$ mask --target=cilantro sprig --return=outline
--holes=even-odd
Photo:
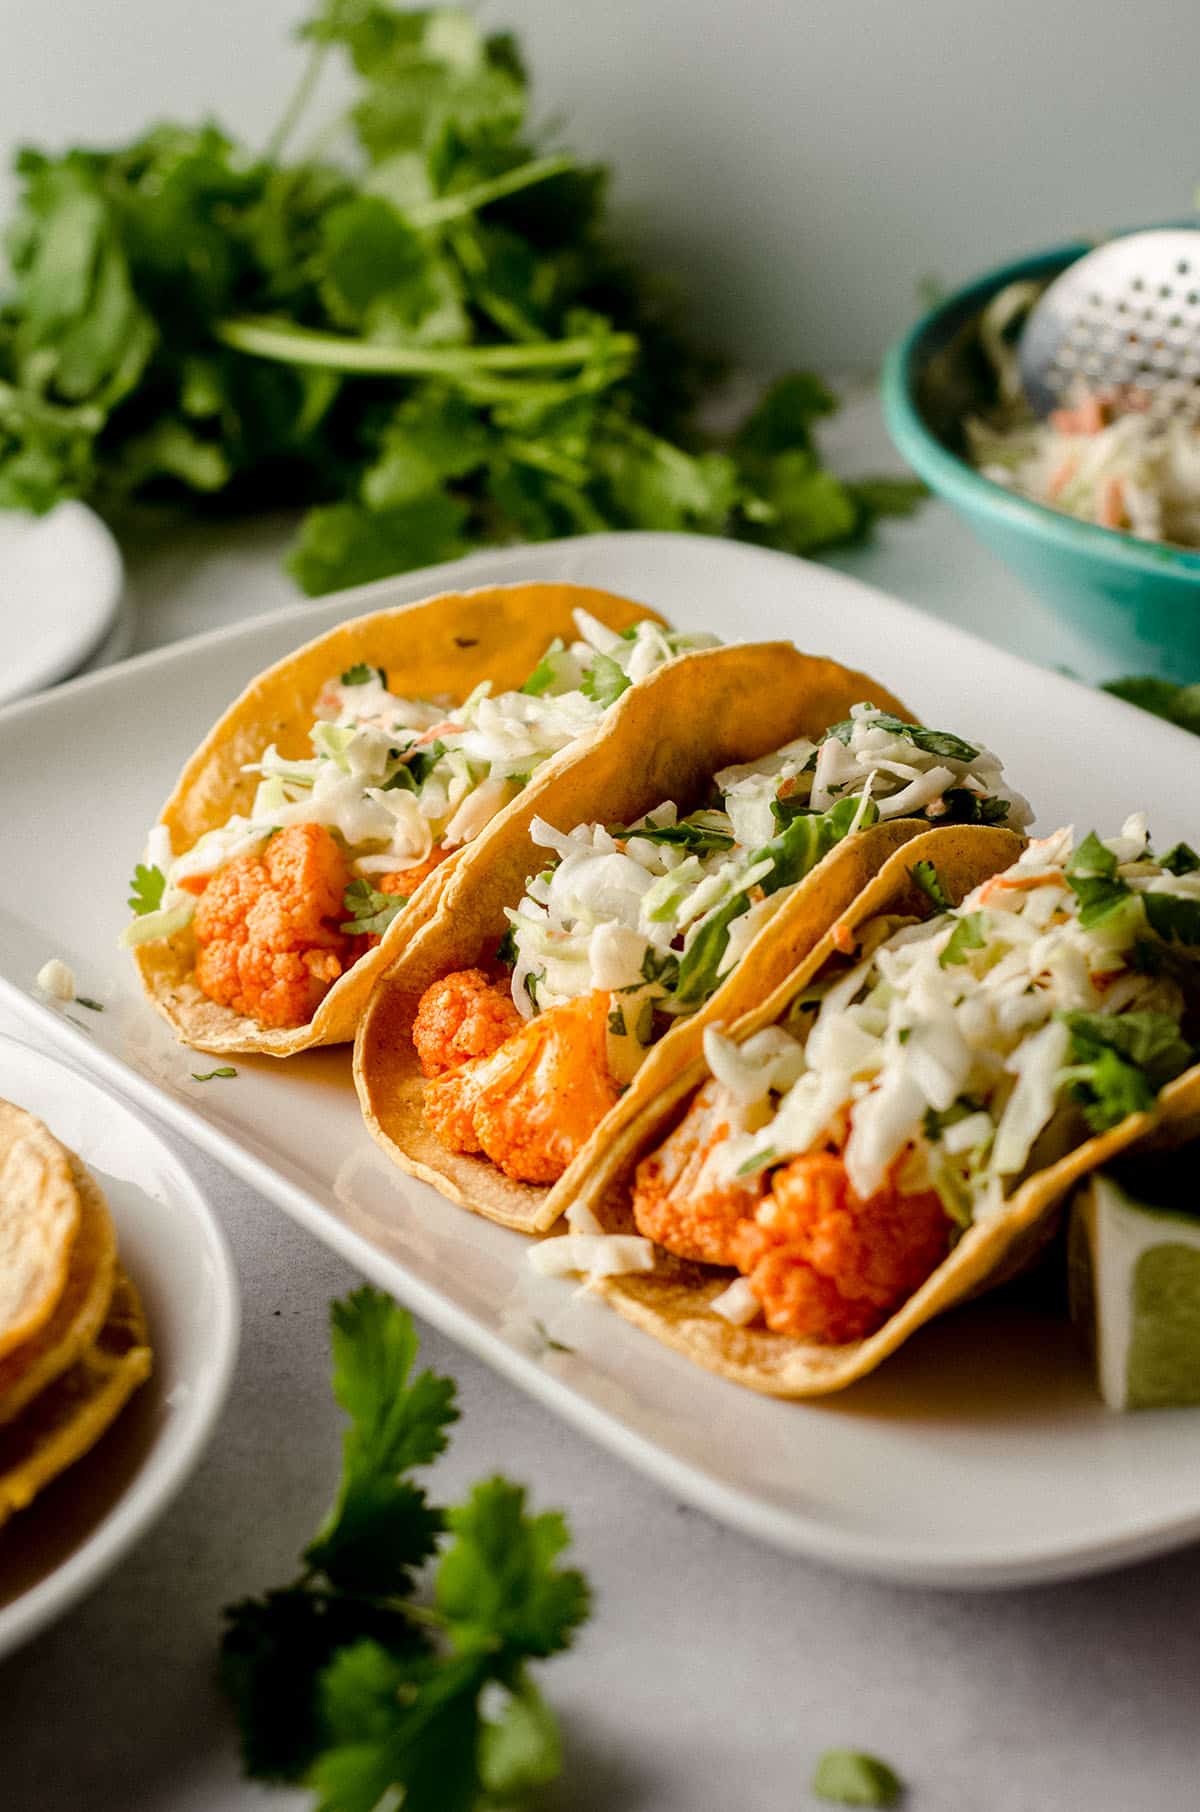
[[[411,1812],[469,1812],[486,1804],[507,1804],[558,1775],[562,1752],[556,1721],[532,1678],[529,1666],[568,1647],[590,1608],[587,1581],[560,1561],[570,1539],[561,1513],[530,1513],[524,1488],[498,1476],[476,1485],[460,1505],[436,1506],[410,1474],[439,1458],[458,1415],[453,1381],[425,1371],[414,1376],[418,1342],[410,1316],[381,1294],[366,1287],[333,1306],[334,1393],[348,1417],[339,1494],[292,1584],[227,1608],[220,1673],[238,1718],[245,1770],[257,1778],[305,1782],[315,1793],[320,1812],[364,1812],[393,1802]]]
[[[1078,918],[1082,928],[1089,929],[1106,921],[1117,911],[1132,894],[1132,888],[1119,876],[1117,856],[1102,843],[1093,831],[1074,850],[1065,870],[1067,882],[1080,903]]]
[[[1073,1011],[1060,1014],[1070,1034],[1070,1062],[1059,1077],[1079,1104],[1090,1128],[1098,1133],[1118,1124],[1129,1114],[1148,1111],[1160,1090],[1197,1060],[1197,1054],[1185,1040],[1176,1021],[1164,1012],[1144,1011],[1108,1015]]]
[[[139,863],[135,867],[130,883],[130,894],[127,903],[136,916],[143,916],[160,908],[165,887],[165,876],[157,866],[149,866]]]
[[[923,858],[911,866],[909,870],[910,877],[938,913],[949,912],[952,908],[952,904],[934,862]]]
[[[378,891],[364,878],[357,878],[345,889],[342,905],[348,917],[339,928],[348,935],[381,934],[386,931],[398,913],[408,903],[408,896]]]
[[[660,284],[620,244],[606,215],[607,169],[587,163],[531,127],[532,100],[518,44],[457,7],[408,8],[381,0],[312,0],[302,28],[312,59],[265,150],[244,146],[217,125],[162,124],[111,150],[20,151],[0,341],[0,506],[46,511],[64,497],[85,497],[115,511],[145,495],[269,508],[283,499],[311,504],[287,566],[310,595],[461,555],[475,545],[625,528],[730,534],[801,553],[858,538],[879,515],[910,511],[922,487],[902,481],[844,482],[822,466],[814,431],[836,403],[814,376],[796,371],[775,382],[732,436],[703,435],[697,408],[721,371],[664,306]],[[307,118],[331,64],[344,64],[352,89],[330,122]],[[618,684],[603,662],[590,681],[599,699]]]

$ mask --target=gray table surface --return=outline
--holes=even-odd
[[[545,1668],[544,1682],[566,1725],[566,1770],[546,1812],[805,1812],[814,1757],[832,1743],[874,1749],[910,1782],[912,1812],[1172,1812],[1196,1805],[1199,1550],[1080,1585],[986,1596],[921,1592],[843,1578],[777,1555],[708,1520],[589,1444],[433,1330],[423,1328],[424,1361],[457,1375],[465,1415],[437,1478],[448,1495],[497,1467],[531,1484],[538,1504],[566,1506],[597,1608],[575,1651]],[[231,1239],[244,1299],[243,1347],[231,1399],[206,1459],[161,1522],[87,1602],[0,1668],[0,1807],[11,1812],[219,1812],[306,1805],[306,1796],[252,1787],[241,1781],[231,1721],[212,1681],[221,1605],[285,1579],[332,1495],[340,1435],[328,1385],[327,1303],[356,1284],[353,1272],[252,1190],[168,1132]],[[1065,637],[938,506],[914,524],[891,527],[875,547],[838,563],[1038,658],[1095,676],[1104,660]],[[143,548],[132,565],[143,647],[289,598],[272,562],[281,524],[210,546],[200,541]],[[878,429],[868,406],[838,431],[849,462],[879,463]]]

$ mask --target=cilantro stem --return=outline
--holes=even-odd
[[[406,217],[411,224],[419,228],[431,227],[472,214],[494,201],[576,168],[576,160],[569,155],[561,154],[531,160],[495,178],[447,195],[424,205],[406,210]]]
[[[505,344],[467,349],[387,345],[278,323],[269,317],[241,316],[219,320],[214,325],[215,338],[227,346],[272,361],[370,375],[432,374],[450,378],[488,371],[520,371],[589,363],[601,346],[607,355],[631,355],[637,351],[637,339],[631,334],[610,334],[601,341],[585,336],[524,344]]]
[[[274,163],[278,161],[285,145],[305,112],[314,92],[329,49],[329,43],[317,41],[312,46],[298,82],[262,152],[263,163]]]

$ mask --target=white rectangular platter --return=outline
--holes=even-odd
[[[454,588],[524,579],[566,579],[606,587],[657,606],[679,625],[738,639],[779,636],[873,672],[926,722],[985,740],[1003,756],[1014,784],[1034,801],[1041,830],[1069,821],[1111,834],[1129,811],[1150,806],[1156,841],[1200,836],[1200,742],[1104,695],[1032,666],[832,571],[733,543],[670,535],[601,536],[489,554],[268,616],[139,658],[0,713],[0,995],[40,1038],[68,1043],[77,1057],[212,1152],[371,1277],[587,1433],[707,1512],[798,1555],[915,1584],[998,1586],[1074,1576],[1160,1551],[1200,1536],[1200,1411],[1113,1416],[1097,1401],[1067,1325],[1051,1310],[999,1300],[974,1306],[926,1331],[871,1380],[817,1406],[759,1399],[693,1367],[567,1284],[533,1276],[521,1237],[472,1217],[392,1168],[361,1127],[346,1048],[288,1060],[237,1059],[238,1079],[197,1084],[190,1074],[214,1065],[180,1048],[142,998],[132,964],[117,950],[130,871],[184,758],[252,674],[346,616]],[[34,975],[51,954],[69,961],[81,992],[103,1001],[105,1013],[51,1009],[33,996]]]

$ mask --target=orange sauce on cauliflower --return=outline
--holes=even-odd
[[[608,994],[599,992],[554,1007],[519,1026],[490,1056],[478,1056],[432,1079],[425,1087],[425,1118],[440,1141],[452,1150],[483,1153],[513,1180],[547,1185],[558,1179],[616,1100],[620,1090],[608,1071],[606,1056]],[[437,1002],[429,1002],[430,1023],[442,1011]],[[422,1000],[418,1018],[424,1011],[432,990]],[[431,1055],[436,1059],[435,1041],[430,1039]]]
[[[483,971],[477,968],[455,972],[434,983],[422,996],[411,1033],[424,1075],[434,1078],[471,1060],[491,1055],[524,1024],[507,988],[489,978]]]
[[[327,991],[353,957],[353,944],[339,929],[349,877],[345,858],[330,832],[320,825],[292,825],[271,838],[260,854],[236,857],[209,880],[198,900],[193,923],[198,946],[195,972],[197,984],[209,998],[272,1029],[307,1024]]]
[[[731,1255],[762,1305],[767,1325],[776,1331],[814,1342],[836,1344],[863,1338],[879,1327],[926,1279],[948,1252],[950,1225],[938,1196],[932,1191],[902,1195],[891,1176],[877,1193],[864,1201],[852,1191],[841,1156],[830,1151],[798,1157],[772,1174],[772,1187],[752,1218],[742,1221],[732,1234]]]
[[[411,896],[421,884],[452,852],[446,848],[436,846],[424,860],[405,869],[384,874],[378,879],[377,890],[385,894]]]
[[[685,1115],[661,1146],[637,1166],[632,1201],[638,1231],[681,1258],[725,1266],[734,1264],[731,1248],[734,1231],[744,1218],[752,1214],[767,1188],[764,1175],[742,1179],[724,1176],[714,1159],[731,1131],[728,1094],[712,1078],[701,1087]]]

